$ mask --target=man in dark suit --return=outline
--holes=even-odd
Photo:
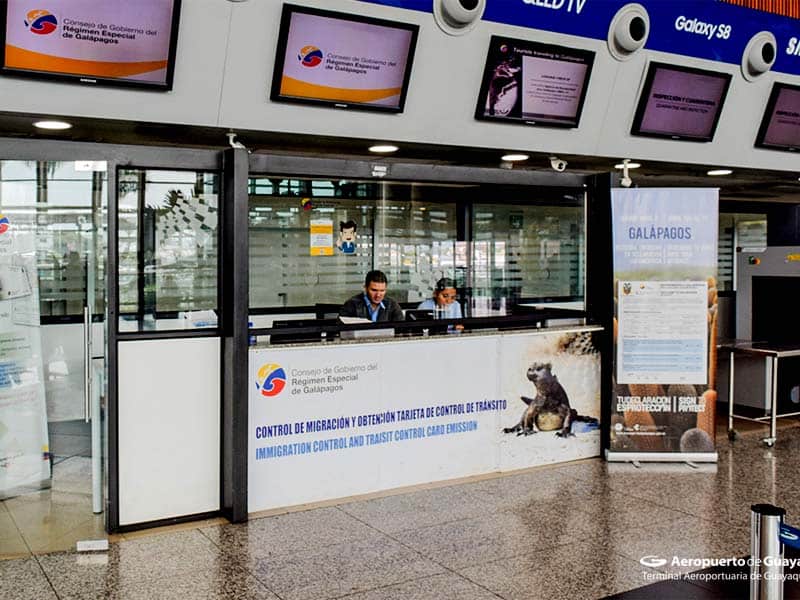
[[[397,321],[404,321],[404,314],[398,303],[391,298],[386,296],[387,280],[386,276],[381,270],[374,270],[367,273],[365,280],[364,291],[355,295],[344,303],[340,312],[341,316],[365,318],[374,322]]]

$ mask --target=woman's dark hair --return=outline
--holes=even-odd
[[[453,279],[445,277],[443,277],[436,282],[435,291],[442,291],[448,288],[456,288],[455,283]]]
[[[365,280],[365,287],[369,286],[370,282],[383,283],[388,284],[386,274],[379,270],[372,270],[367,273]]]

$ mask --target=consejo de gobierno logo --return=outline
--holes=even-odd
[[[322,63],[323,58],[323,54],[322,50],[315,46],[311,45],[308,45],[303,47],[298,55],[298,59],[304,67],[315,67]]]
[[[4,215],[0,213],[0,235],[4,234],[5,233],[9,230],[10,226],[10,222],[8,218]]]
[[[284,388],[286,384],[286,375],[284,369],[278,364],[271,363],[260,366],[257,375],[256,387],[264,397],[270,397],[277,396]]]
[[[40,9],[36,9],[28,12],[24,21],[27,28],[33,33],[39,35],[45,35],[53,33],[56,29],[58,25],[58,21],[55,15],[46,10]]]

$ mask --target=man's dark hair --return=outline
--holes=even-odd
[[[340,232],[344,230],[344,229],[348,229],[352,228],[354,232],[357,230],[357,225],[354,220],[349,220],[347,221],[340,221]]]
[[[435,290],[442,291],[448,288],[456,288],[455,283],[453,279],[445,277],[439,279],[436,283]]]
[[[378,270],[372,270],[367,273],[365,280],[365,287],[368,287],[371,282],[382,283],[389,284],[386,275],[382,271]]]

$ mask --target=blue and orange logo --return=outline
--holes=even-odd
[[[257,375],[256,387],[263,396],[270,397],[277,396],[284,388],[286,384],[286,375],[284,369],[279,365],[271,363],[260,366]]]
[[[55,15],[46,10],[36,9],[28,12],[24,22],[26,26],[33,33],[40,35],[45,35],[53,33],[56,29],[58,25],[58,21]]]
[[[0,213],[0,235],[4,234],[5,233],[9,230],[10,226],[10,222],[8,218],[4,215]]]
[[[315,67],[322,63],[323,58],[323,54],[322,50],[315,46],[311,45],[308,45],[303,47],[298,55],[298,59],[304,67]]]

